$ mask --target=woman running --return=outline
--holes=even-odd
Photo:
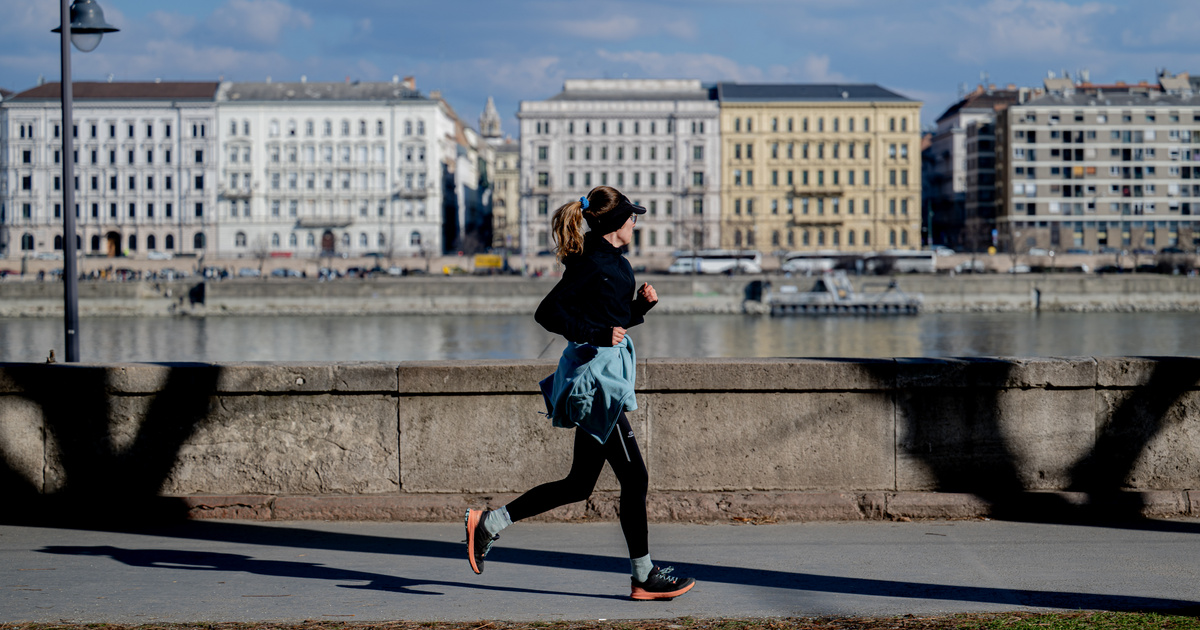
[[[567,504],[587,500],[607,460],[620,483],[620,521],[631,559],[631,598],[637,600],[665,600],[684,594],[695,585],[695,579],[671,576],[672,567],[655,567],[649,554],[646,504],[648,473],[625,411],[637,409],[634,392],[635,354],[627,329],[643,322],[644,315],[657,303],[657,294],[648,282],[636,290],[632,268],[619,249],[631,242],[638,215],[647,212],[613,187],[599,186],[580,199],[558,208],[551,219],[558,260],[566,266],[561,280],[540,304],[534,319],[547,330],[569,340],[555,373],[540,383],[554,427],[575,428],[573,462],[566,478],[537,486],[505,506],[493,511],[467,509],[466,524],[469,563],[476,574],[482,573],[486,555],[501,530],[516,522]]]

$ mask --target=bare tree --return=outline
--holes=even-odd
[[[252,252],[253,257],[258,260],[258,269],[260,277],[262,276],[266,260],[270,257],[271,251],[267,239],[264,235],[259,235],[255,240]]]

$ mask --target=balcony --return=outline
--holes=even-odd
[[[822,216],[802,215],[794,217],[787,222],[787,227],[834,227],[844,225],[845,219],[839,216]]]
[[[232,188],[223,186],[218,189],[218,197],[226,199],[247,199],[251,197],[252,193],[251,189],[239,188]]]
[[[845,188],[840,185],[830,185],[807,187],[802,188],[798,186],[793,185],[788,194],[792,197],[800,197],[823,198],[841,197],[845,195]]]

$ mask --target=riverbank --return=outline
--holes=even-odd
[[[547,275],[536,279],[511,276],[433,276],[396,278],[344,279],[322,282],[311,279],[256,278],[201,282],[192,280],[124,282],[90,281],[79,283],[80,313],[86,317],[352,315],[531,314],[558,277]],[[1151,274],[1058,274],[903,275],[895,277],[902,292],[923,295],[923,313],[989,312],[1190,312],[1200,310],[1200,278]],[[802,291],[810,289],[814,279],[767,274],[752,276],[676,276],[643,274],[638,279],[653,283],[661,297],[658,313],[694,314],[698,313],[735,314],[756,310],[745,308],[748,285],[759,280],[776,286],[793,285]],[[0,317],[62,317],[62,284],[53,282],[1,282],[0,287]],[[852,277],[856,291],[884,291],[890,278],[875,276]],[[193,289],[203,283],[203,300]]]

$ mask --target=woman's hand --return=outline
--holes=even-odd
[[[625,337],[626,333],[626,329],[621,327],[612,327],[612,341],[611,346],[615,347],[621,343]]]
[[[638,291],[638,298],[651,305],[657,302],[658,300],[657,294],[654,288],[648,283],[644,283]]]

